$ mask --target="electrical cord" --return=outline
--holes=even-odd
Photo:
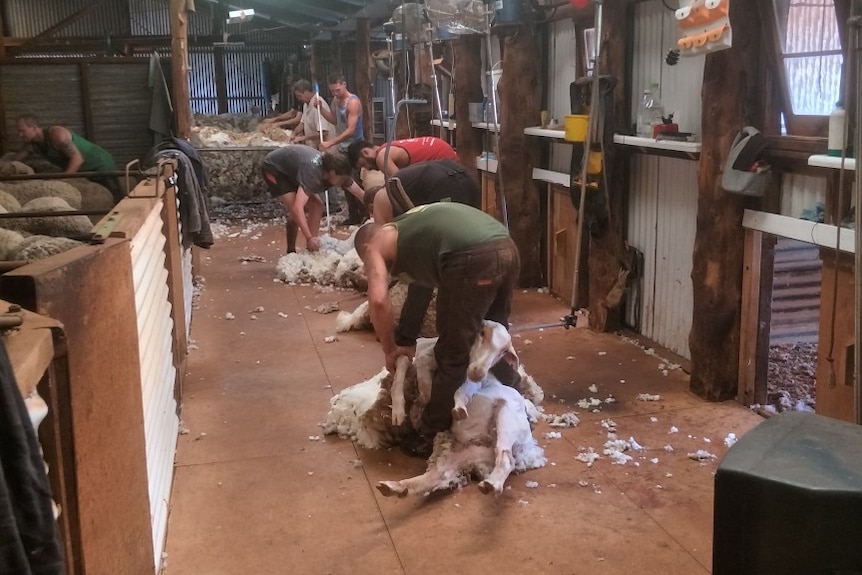
[[[672,7],[668,5],[666,0],[661,0],[661,1],[665,8],[671,11],[676,12],[677,9],[673,8]]]

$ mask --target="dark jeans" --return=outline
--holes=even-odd
[[[428,435],[448,429],[451,424],[451,411],[454,405],[454,393],[465,381],[470,349],[485,319],[496,321],[507,327],[512,304],[513,292],[519,273],[520,263],[517,249],[510,237],[485,243],[446,256],[443,260],[437,298],[437,329],[439,336],[435,349],[437,369],[432,381],[431,397],[423,415],[420,433]]]

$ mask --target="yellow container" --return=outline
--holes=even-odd
[[[589,116],[585,115],[566,115],[564,119],[564,126],[565,130],[564,137],[565,141],[572,142],[584,142],[587,136]]]
[[[603,157],[602,152],[598,151],[590,151],[588,158],[587,167],[587,173],[590,175],[597,175],[602,172],[603,164]]]

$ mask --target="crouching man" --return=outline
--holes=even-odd
[[[390,274],[405,282],[437,288],[437,329],[439,336],[434,351],[438,369],[433,376],[431,396],[423,414],[420,428],[415,435],[402,441],[402,450],[410,456],[428,457],[433,449],[433,439],[437,432],[449,429],[455,392],[465,380],[471,346],[481,329],[483,319],[490,319],[507,326],[520,265],[517,249],[506,228],[494,218],[470,206],[449,202],[442,202],[414,207],[388,224],[368,223],[356,233],[355,246],[364,263],[368,284],[369,313],[376,333],[382,345],[387,369],[393,373],[398,356],[413,356],[416,347],[397,346],[393,326],[393,317],[388,292]],[[514,385],[520,377],[506,362],[500,362],[490,370],[503,384]]]

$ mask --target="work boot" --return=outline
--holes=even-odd
[[[432,455],[434,444],[434,436],[423,435],[411,430],[410,434],[401,439],[400,444],[401,451],[406,455],[417,458],[427,459]]]

